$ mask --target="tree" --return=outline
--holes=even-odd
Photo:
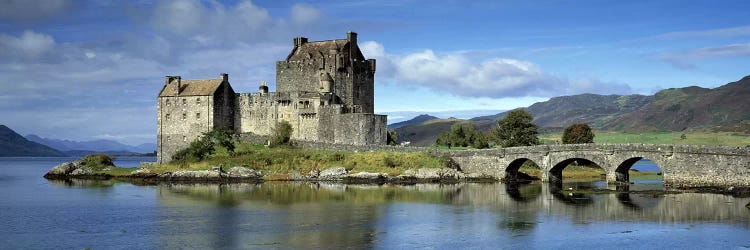
[[[590,126],[584,122],[580,124],[574,124],[570,126],[565,129],[562,138],[562,144],[572,144],[593,143],[595,136]]]
[[[387,144],[390,145],[396,145],[398,144],[397,139],[398,141],[398,136],[396,131],[391,129],[388,129],[387,132]]]
[[[183,163],[192,162],[197,162],[205,159],[215,152],[216,145],[226,148],[228,152],[233,152],[235,147],[234,143],[236,136],[232,131],[224,129],[218,128],[202,134],[199,138],[194,141],[192,141],[188,147],[179,151],[172,157],[174,161]]]
[[[537,131],[538,127],[532,123],[533,117],[524,109],[511,110],[503,119],[498,120],[498,126],[495,131],[495,138],[499,145],[503,147],[527,146],[539,144],[539,140],[537,137]]]
[[[466,147],[470,146],[476,148],[485,148],[489,147],[487,136],[482,132],[474,129],[472,122],[463,122],[461,123],[454,123],[449,131],[445,131],[439,134],[436,140],[436,144],[450,147]]]
[[[270,146],[274,147],[284,145],[291,145],[291,140],[290,140],[293,130],[292,126],[286,121],[282,121],[277,123],[272,132],[272,138],[271,136]]]
[[[680,138],[681,140],[685,140],[687,138],[686,135],[687,134],[682,133],[684,134],[681,134]]]

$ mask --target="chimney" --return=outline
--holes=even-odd
[[[348,31],[347,34],[347,39],[351,44],[356,45],[357,43],[357,33],[356,33],[352,31]]]
[[[172,76],[165,76],[166,80],[165,78],[165,86],[169,84],[172,80],[174,77]]]
[[[223,82],[227,82],[228,80],[228,74],[226,73],[220,73],[220,78],[221,78]]]
[[[308,42],[308,38],[302,37],[298,37],[294,38],[294,46],[297,47],[298,47]]]
[[[177,81],[176,88],[177,88],[176,93],[176,94],[178,97],[181,90],[181,76],[175,76],[175,77]]]

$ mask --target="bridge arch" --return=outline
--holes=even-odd
[[[572,163],[576,162],[576,163],[584,165],[592,165],[602,169],[606,172],[607,168],[603,166],[596,162],[596,161],[581,157],[574,157],[572,158],[567,158],[562,160],[558,160],[554,165],[552,165],[548,172],[548,176],[549,182],[554,183],[562,183],[563,179],[562,171]]]
[[[505,178],[506,182],[529,181],[531,180],[530,176],[526,173],[519,172],[519,170],[525,163],[529,162],[536,166],[541,170],[543,169],[537,162],[533,160],[528,158],[523,157],[515,159],[509,163],[505,169]]]
[[[659,169],[663,176],[665,169],[665,165],[659,161],[656,157],[652,158],[641,156],[636,156],[634,157],[628,158],[621,161],[617,167],[614,172],[616,181],[619,182],[630,182],[630,174],[629,170],[639,161],[645,159],[652,161]]]

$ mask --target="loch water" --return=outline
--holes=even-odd
[[[0,158],[0,249],[334,249],[467,249],[654,249],[727,249],[750,248],[750,209],[745,207],[750,198],[739,198],[717,194],[691,193],[662,194],[646,193],[618,193],[588,194],[574,193],[568,188],[607,187],[601,182],[566,184],[561,191],[544,183],[509,185],[498,183],[424,184],[402,186],[396,185],[347,185],[332,183],[287,182],[256,184],[185,184],[141,185],[111,181],[50,181],[41,176],[53,166],[71,158]],[[153,158],[121,157],[116,164],[136,167],[140,161],[153,161]],[[631,189],[661,189],[661,182],[643,181],[632,184]]]

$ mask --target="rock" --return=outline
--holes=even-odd
[[[347,173],[346,169],[343,167],[335,167],[327,169],[321,171],[318,175],[318,179],[321,180],[339,180],[345,177],[346,177]]]
[[[346,177],[355,178],[367,180],[371,180],[384,179],[388,176],[386,175],[388,174],[380,173],[360,172],[359,173],[347,175],[349,176]]]
[[[159,176],[157,174],[150,171],[149,169],[145,168],[141,168],[132,172],[128,175],[129,177],[140,178],[150,178]]]
[[[498,179],[495,177],[487,174],[479,173],[472,173],[466,175],[465,178],[470,180],[473,181],[495,181]]]
[[[359,173],[347,175],[343,180],[345,183],[358,184],[381,183],[386,182],[387,178],[387,174],[381,173],[359,172]]]
[[[93,174],[93,170],[89,169],[91,168],[83,167],[79,167],[71,172],[70,175],[73,176],[89,175]]]
[[[174,172],[169,176],[169,180],[178,181],[217,181],[226,176],[225,174],[216,171],[204,170],[198,171],[178,171]]]
[[[57,165],[50,170],[45,176],[58,176],[67,175],[71,173],[80,167],[77,161],[74,161],[70,162],[65,162]]]
[[[460,172],[453,169],[441,168],[419,168],[414,174],[415,177],[419,179],[430,179],[451,180],[455,180],[464,178],[466,176]]]
[[[253,179],[259,179],[263,177],[262,173],[259,171],[250,168],[237,166],[230,169],[229,169],[228,173],[230,178],[234,178]]]
[[[317,179],[319,176],[321,172],[319,169],[314,169],[312,170],[303,176],[306,179]]]

